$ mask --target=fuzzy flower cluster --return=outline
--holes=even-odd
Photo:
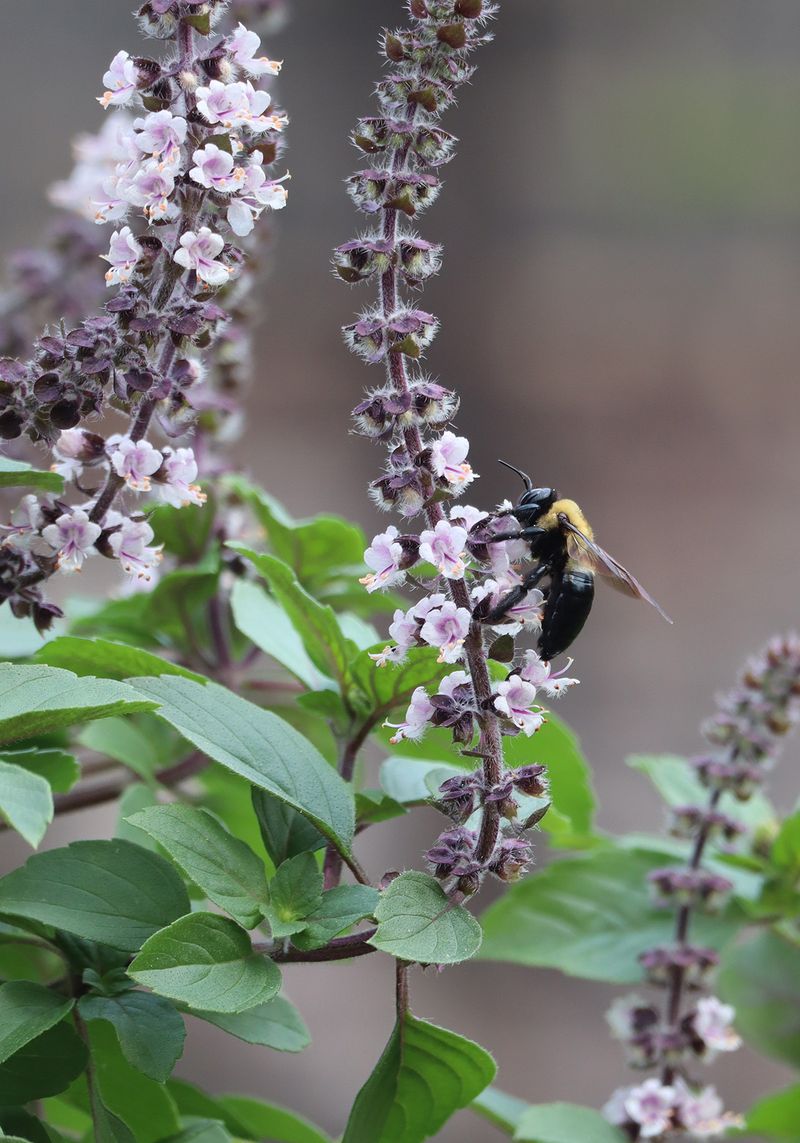
[[[702,995],[719,960],[714,950],[696,946],[689,940],[690,918],[695,911],[712,911],[724,905],[733,883],[701,864],[709,843],[727,847],[745,832],[740,821],[719,809],[724,796],[739,802],[747,800],[762,783],[786,733],[800,720],[800,639],[791,635],[772,640],[762,653],[748,662],[735,688],[719,699],[717,712],[702,728],[711,751],[690,762],[708,793],[706,804],[677,806],[671,810],[671,833],[692,843],[688,866],[653,870],[648,877],[656,905],[676,912],[675,943],[647,950],[639,957],[648,981],[668,992],[664,1006],[637,995],[617,999],[607,1015],[612,1034],[622,1042],[630,1067],[661,1069],[661,1076],[615,1092],[605,1109],[605,1115],[633,1140],[680,1135],[698,1139],[720,1137],[729,1127],[741,1125],[740,1117],[725,1112],[714,1088],[694,1085],[687,1071],[692,1062],[710,1063],[719,1054],[736,1050],[741,1042],[734,1026],[735,1010],[712,995]]]
[[[347,346],[367,364],[379,366],[385,376],[352,411],[356,431],[386,449],[386,465],[369,489],[375,504],[406,519],[423,517],[419,531],[402,531],[393,524],[374,537],[364,556],[369,572],[361,581],[368,592],[411,586],[423,591],[412,606],[395,610],[386,647],[374,656],[376,669],[391,670],[419,648],[433,648],[439,663],[455,667],[434,686],[416,688],[402,722],[393,723],[393,742],[420,739],[429,727],[446,728],[462,751],[482,759],[480,772],[444,785],[436,803],[453,821],[426,856],[435,873],[461,894],[474,892],[488,873],[509,881],[520,875],[531,856],[530,842],[521,836],[545,812],[543,768],[534,762],[511,773],[503,763],[503,736],[536,734],[546,719],[539,697],[555,698],[576,683],[533,651],[515,646],[517,636],[537,636],[547,598],[540,588],[525,589],[524,566],[531,558],[530,546],[509,532],[510,503],[489,514],[459,500],[476,479],[468,441],[452,424],[460,404],[456,393],[423,372],[420,362],[438,330],[437,318],[418,305],[416,294],[441,265],[442,247],[420,236],[413,225],[439,193],[441,167],[453,156],[455,138],[443,129],[439,120],[473,73],[472,52],[490,39],[485,28],[496,7],[485,0],[408,0],[409,27],[385,32],[381,46],[389,68],[377,85],[378,113],[358,121],[352,137],[366,164],[347,183],[351,198],[367,221],[361,235],[337,248],[333,260],[335,273],[347,283],[373,282],[378,300],[343,330]]]
[[[115,290],[100,314],[37,339],[33,360],[0,359],[0,435],[8,440],[25,434],[52,449],[53,469],[65,479],[65,492],[57,497],[26,497],[3,529],[0,550],[0,602],[8,600],[16,615],[32,615],[38,626],[47,627],[57,609],[44,605],[38,585],[55,571],[76,572],[93,554],[115,559],[134,579],[149,579],[159,557],[144,511],[155,500],[177,507],[202,504],[196,455],[184,438],[210,401],[205,375],[209,348],[224,335],[231,315],[225,306],[246,262],[242,245],[263,212],[281,208],[286,202],[285,178],[272,178],[268,170],[280,155],[286,119],[260,84],[281,68],[262,52],[259,36],[240,23],[222,35],[214,33],[228,6],[189,0],[152,0],[137,13],[146,32],[173,42],[163,62],[118,52],[103,77],[104,92],[97,98],[110,117],[100,133],[80,139],[74,174],[52,191],[56,203],[99,224],[114,224],[103,255],[106,289]],[[124,431],[103,438],[82,424],[113,410],[129,419]],[[237,346],[227,337],[227,356],[233,364]],[[154,430],[169,444],[154,443]]]

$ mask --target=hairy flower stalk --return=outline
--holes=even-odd
[[[490,541],[507,527],[507,519],[469,506],[447,506],[476,478],[467,460],[469,442],[449,427],[458,407],[458,395],[423,374],[418,362],[437,331],[438,319],[416,306],[408,291],[416,291],[440,268],[441,247],[420,237],[410,225],[436,197],[440,186],[438,168],[452,157],[456,139],[440,127],[441,116],[473,73],[471,52],[490,39],[485,26],[497,8],[484,0],[409,0],[410,27],[384,33],[382,48],[390,69],[377,85],[379,115],[359,120],[352,139],[370,163],[348,181],[353,203],[376,225],[334,252],[334,271],[349,284],[372,278],[378,284],[378,302],[344,330],[347,345],[367,362],[383,364],[387,378],[353,410],[357,431],[387,446],[388,462],[382,476],[371,484],[371,496],[382,509],[396,508],[403,518],[424,514],[426,525],[420,534],[402,534],[393,526],[374,538],[364,557],[371,573],[362,581],[370,592],[402,583],[417,564],[432,591],[406,611],[397,610],[389,632],[395,642],[376,657],[379,668],[391,669],[414,645],[438,648],[440,662],[466,666],[445,676],[435,695],[419,686],[393,740],[420,737],[428,726],[447,726],[466,753],[482,760],[478,772],[442,786],[439,805],[455,821],[426,855],[437,875],[463,893],[474,892],[488,871],[508,881],[518,877],[530,855],[530,844],[519,836],[537,814],[519,814],[520,799],[545,795],[544,768],[533,764],[512,772],[504,769],[503,734],[533,734],[545,720],[536,693],[558,694],[576,680],[557,679],[532,650],[515,660],[511,636],[540,627],[543,592],[533,590],[491,629],[492,647],[487,649],[477,609],[496,602],[521,582],[516,565],[528,551],[524,543]],[[510,673],[498,682],[489,669],[490,654],[510,665]],[[475,832],[462,824],[481,811]]]
[[[213,425],[232,410],[203,380],[211,345],[227,343],[226,367],[236,362],[226,302],[237,308],[247,238],[263,211],[285,205],[283,180],[268,177],[267,170],[279,155],[285,117],[270,106],[270,96],[257,85],[262,77],[277,74],[280,65],[259,54],[259,36],[240,23],[220,34],[226,4],[212,0],[150,0],[137,13],[144,33],[166,41],[169,50],[161,61],[118,53],[104,77],[107,89],[99,101],[115,118],[99,136],[84,141],[83,160],[72,179],[56,189],[61,205],[90,204],[95,222],[115,225],[106,254],[106,285],[121,288],[98,315],[40,338],[32,361],[0,360],[0,432],[7,440],[24,434],[51,447],[56,467],[76,496],[25,500],[11,517],[0,553],[0,602],[8,599],[16,615],[30,615],[44,629],[58,610],[43,602],[38,584],[56,571],[78,571],[88,557],[98,554],[117,560],[131,578],[148,580],[160,556],[144,512],[149,502],[131,503],[146,495],[176,507],[205,501],[198,485],[198,456],[182,439],[196,424]],[[128,419],[126,431],[105,438],[84,428],[88,420],[113,410]],[[168,443],[156,447],[147,437],[156,429]]]
[[[684,1136],[701,1139],[722,1136],[730,1126],[741,1125],[741,1118],[725,1111],[714,1087],[696,1085],[686,1071],[693,1061],[711,1062],[718,1053],[735,1050],[741,1042],[733,1027],[734,1009],[712,995],[700,995],[719,960],[714,950],[693,946],[689,935],[694,911],[713,911],[723,905],[733,883],[702,865],[709,843],[732,843],[745,832],[745,826],[719,808],[724,799],[747,802],[763,782],[780,749],[781,739],[800,719],[800,639],[793,635],[773,639],[761,653],[747,663],[735,688],[718,700],[718,712],[701,728],[711,750],[690,762],[708,795],[705,804],[673,807],[671,833],[692,842],[687,866],[654,870],[648,877],[658,905],[676,912],[674,943],[648,950],[639,957],[649,982],[667,991],[663,1007],[637,996],[621,997],[607,1014],[612,1033],[624,1043],[629,1062],[633,1067],[660,1068],[660,1075],[614,1093],[604,1113],[633,1140]]]

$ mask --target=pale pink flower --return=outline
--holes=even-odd
[[[155,483],[154,490],[161,500],[177,509],[192,504],[202,506],[208,500],[206,495],[195,482],[198,474],[198,468],[192,448],[164,448],[163,453],[163,465],[159,475],[159,480]]]
[[[419,630],[419,622],[415,617],[412,609],[405,612],[401,609],[395,609],[393,621],[389,628],[389,634],[394,641],[394,645],[387,645],[380,653],[371,653],[370,657],[374,659],[378,667],[384,667],[389,661],[397,663],[402,662],[405,658],[409,649],[417,644],[417,634]]]
[[[162,454],[146,440],[135,442],[125,436],[113,448],[111,455],[111,464],[117,474],[124,479],[128,487],[135,491],[142,492],[150,491],[150,478],[162,465]]]
[[[441,607],[446,601],[448,597],[444,592],[437,592],[424,597],[413,606],[409,613],[414,615],[415,619],[422,623],[430,612]]]
[[[235,168],[233,155],[214,144],[210,143],[200,149],[195,150],[193,154],[194,167],[190,170],[190,177],[203,187],[224,193],[235,190],[245,177],[244,168]]]
[[[461,670],[451,672],[451,673],[444,677],[440,683],[437,693],[452,699],[457,688],[465,684],[471,685],[471,678],[468,672]]]
[[[85,445],[84,430],[74,428],[61,431],[59,438],[53,446],[52,451],[57,463],[50,466],[52,471],[56,472],[66,480],[77,480],[83,473],[83,464],[81,459]]]
[[[647,1002],[640,996],[633,993],[616,998],[606,1013],[606,1019],[613,1037],[623,1041],[628,1039],[634,1034],[633,1015],[636,1009],[647,1008]]]
[[[235,61],[244,71],[253,76],[259,76],[265,74],[276,76],[281,70],[282,62],[269,60],[266,56],[254,58],[260,46],[260,37],[254,32],[247,29],[243,24],[239,23],[237,27],[226,41],[226,46]]]
[[[467,608],[457,607],[453,601],[447,601],[439,609],[429,612],[420,632],[421,638],[429,645],[440,649],[439,662],[455,663],[461,656],[463,645],[470,629],[471,613]]]
[[[612,1125],[621,1126],[629,1121],[630,1117],[626,1109],[626,1101],[629,1095],[633,1090],[632,1086],[616,1089],[602,1108],[602,1114]]]
[[[397,528],[391,525],[382,533],[375,536],[370,546],[364,553],[364,562],[374,571],[359,580],[370,593],[380,588],[390,587],[403,581],[405,574],[400,568],[404,553],[402,545],[397,540],[399,533]]]
[[[126,226],[119,230],[114,230],[110,240],[109,253],[100,257],[109,263],[110,268],[105,275],[106,285],[124,284],[128,282],[142,252],[142,248],[132,233],[130,227]]]
[[[262,166],[263,158],[260,152],[255,152],[244,170],[245,174],[244,182],[228,206],[226,218],[236,236],[245,236],[251,232],[255,222],[265,208],[274,209],[281,209],[286,205],[288,194],[282,183],[291,176],[287,174],[280,179],[267,180]]]
[[[231,271],[216,259],[224,248],[224,239],[206,227],[201,227],[198,232],[188,231],[180,237],[180,248],[173,256],[175,261],[187,269],[196,271],[198,279],[210,286],[220,286],[228,281]]]
[[[33,494],[26,494],[11,513],[11,522],[9,526],[2,526],[0,530],[7,533],[4,543],[10,544],[17,548],[28,549],[32,539],[38,534],[42,521],[41,509],[37,497]]]
[[[417,740],[423,735],[430,718],[434,712],[434,708],[424,687],[418,686],[413,693],[404,721],[399,724],[387,722],[383,725],[396,729],[396,733],[391,737],[390,742],[395,744],[405,739]]]
[[[105,181],[119,163],[132,159],[131,130],[131,119],[125,110],[116,110],[105,118],[99,133],[79,135],[73,145],[75,163],[70,175],[52,185],[47,193],[50,200],[61,208],[78,214],[91,221],[95,221],[96,203],[104,199],[103,190]]]
[[[512,675],[509,679],[502,681],[496,686],[493,704],[496,711],[507,718],[528,736],[536,732],[545,722],[539,708],[532,710],[536,696],[536,689],[517,675]]]
[[[441,574],[450,579],[459,579],[463,577],[465,568],[464,558],[467,535],[466,529],[441,519],[436,525],[435,529],[423,531],[420,536],[420,558],[433,564]]]
[[[188,123],[183,117],[174,115],[168,110],[161,110],[136,119],[133,124],[135,143],[142,152],[157,157],[163,156],[166,162],[171,162],[187,137]]]
[[[131,180],[127,181],[122,192],[124,198],[133,205],[142,208],[148,219],[167,217],[171,211],[170,197],[174,190],[175,182],[173,170],[156,160],[152,160],[139,169]]]
[[[565,673],[570,667],[573,661],[571,658],[560,671],[553,673],[551,664],[542,660],[534,650],[529,649],[525,653],[525,662],[520,672],[521,677],[551,698],[561,697],[569,688],[579,684],[580,680],[564,677]]]
[[[162,548],[148,546],[154,537],[154,531],[147,522],[143,520],[124,519],[116,532],[111,532],[108,542],[114,556],[120,560],[124,573],[146,580],[151,579],[152,570],[162,558]]]
[[[449,520],[459,522],[469,532],[474,525],[488,517],[487,513],[473,506],[464,504],[452,507],[449,514]]]
[[[735,1014],[733,1006],[724,1004],[713,995],[698,1000],[692,1022],[693,1028],[697,1035],[702,1040],[711,1055],[720,1052],[734,1051],[741,1046],[741,1038],[732,1026]]]
[[[639,1126],[640,1138],[652,1138],[662,1135],[671,1125],[673,1121],[672,1113],[675,1106],[678,1094],[674,1086],[662,1085],[659,1079],[652,1077],[630,1090],[625,1099],[624,1106],[629,1118]]]
[[[198,87],[196,93],[198,111],[211,124],[220,123],[225,129],[246,128],[258,133],[270,128],[281,129],[283,122],[279,117],[263,115],[271,103],[269,93],[254,88],[249,81],[224,84],[218,80],[211,80],[210,85]]]
[[[515,635],[524,627],[535,631],[541,627],[544,594],[538,589],[534,587],[518,601],[507,609],[501,619],[491,625],[493,630],[499,630]],[[522,578],[510,569],[496,579],[488,579],[472,588],[471,597],[476,603],[488,598],[490,610],[498,606],[511,590],[522,583]]]
[[[455,488],[464,488],[476,478],[466,459],[469,449],[469,442],[467,438],[457,436],[448,429],[431,447],[431,466],[437,476],[444,479]]]
[[[80,571],[86,558],[97,553],[94,545],[102,530],[100,526],[92,521],[84,509],[74,508],[58,517],[56,521],[43,529],[42,534],[43,539],[58,552],[58,565],[60,570],[66,573]]]
[[[128,104],[136,93],[136,86],[138,78],[138,71],[134,62],[126,51],[120,51],[115,56],[103,77],[103,82],[106,88],[103,96],[97,97],[104,109],[112,105],[119,106],[124,106]]]
[[[740,1128],[745,1125],[742,1117],[723,1110],[723,1103],[717,1092],[711,1085],[694,1092],[682,1079],[678,1078],[675,1083],[677,1106],[682,1124],[695,1139],[715,1138],[722,1136],[731,1128]]]

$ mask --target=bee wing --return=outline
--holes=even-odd
[[[581,566],[604,578],[609,585],[624,594],[647,602],[655,608],[667,622],[672,623],[670,618],[634,576],[603,549],[573,525],[565,518],[561,518],[560,523],[566,534],[565,539],[568,556]]]

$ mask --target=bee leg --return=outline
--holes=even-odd
[[[521,584],[511,590],[486,616],[480,620],[484,623],[492,624],[501,620],[508,610],[515,606],[535,587],[548,571],[547,565],[540,565],[533,568],[526,576]]]
[[[531,526],[515,532],[502,533],[492,537],[486,542],[491,544],[510,540],[519,539],[526,540],[530,543],[539,536],[545,534],[545,529],[535,526]]]

